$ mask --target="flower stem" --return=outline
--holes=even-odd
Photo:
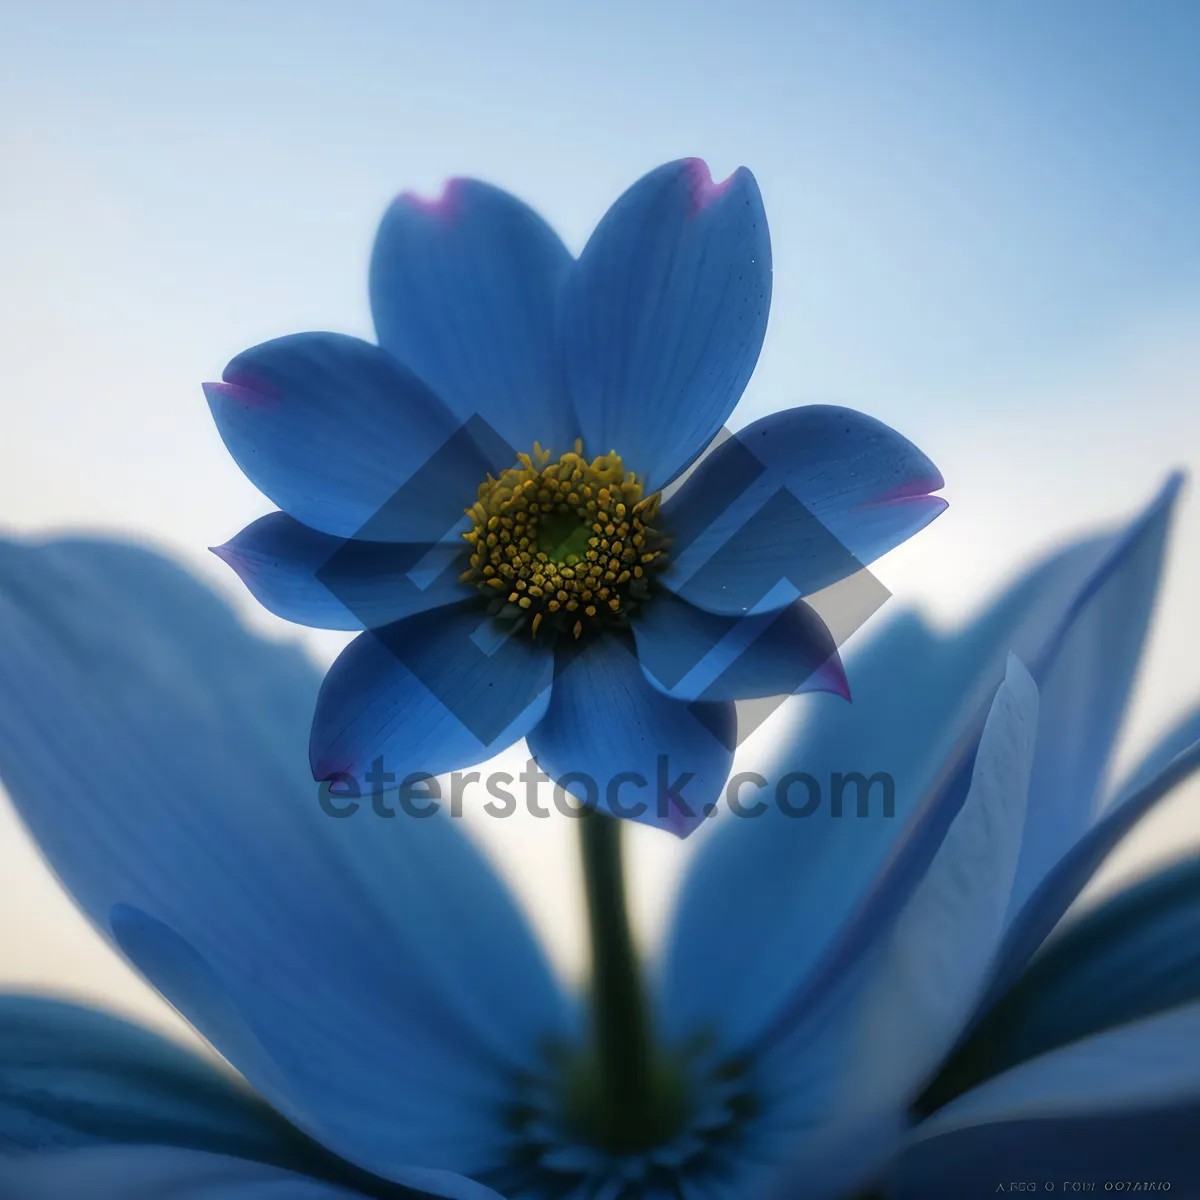
[[[598,1135],[613,1148],[631,1148],[645,1139],[660,1122],[662,1115],[649,1004],[628,918],[621,846],[622,822],[592,810],[580,819],[581,846],[592,949],[591,1003],[594,1104],[592,1118]]]

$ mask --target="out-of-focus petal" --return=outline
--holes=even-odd
[[[1192,858],[1136,883],[1077,920],[1044,950],[983,1020],[946,1069],[947,1081],[957,1094],[963,1082],[978,1082],[1011,1066],[1081,1038],[1200,999],[1200,962],[1195,949],[1200,940],[1200,859]]]
[[[243,1157],[318,1174],[349,1170],[302,1135],[230,1075],[161,1037],[108,1014],[40,996],[9,994],[0,996],[0,1142],[7,1150],[46,1151],[116,1143],[154,1143]]]
[[[1200,741],[1200,704],[1164,733],[1114,790],[1111,798],[1100,814],[1102,821],[1119,811],[1127,802],[1158,780],[1177,758],[1193,750]]]
[[[632,623],[640,663],[647,678],[655,687],[680,700],[726,700],[788,695],[812,691],[833,692],[849,700],[848,684],[832,635],[818,615],[801,600],[781,611],[750,617],[726,617],[704,611],[668,593],[654,598]]]
[[[944,499],[928,494],[944,486],[942,477],[930,460],[909,441],[879,421],[850,409],[819,405],[782,410],[756,421],[714,449],[663,505],[660,524],[672,537],[670,564],[662,579],[666,586],[702,609],[733,615],[779,608],[847,577],[915,534],[946,508]]]
[[[1074,758],[1083,775],[1081,786],[1109,747],[1097,747],[1093,734],[1113,710],[1102,701],[1086,709],[1086,716],[1065,738],[1060,751],[1053,739],[1070,720],[1061,707],[1072,691],[1064,681],[1063,663],[1076,670],[1095,666],[1081,649],[1126,597],[1135,610],[1157,586],[1164,529],[1181,480],[1173,476],[1143,514],[1118,534],[1079,545],[1057,560],[1068,577],[1081,562],[1094,564],[1065,610],[1051,616],[1048,636],[1036,640],[1036,651],[1023,655],[1039,688],[1051,691],[1040,707],[1038,748],[1031,776],[1021,854],[1006,921],[1011,924],[1030,859],[1031,847],[1040,852],[1048,827],[1060,835],[1071,826],[1075,807],[1070,800],[1056,807],[1046,788],[1065,758]],[[903,839],[813,983],[814,992],[824,988],[863,952],[917,884],[965,794],[978,735],[969,729],[947,761]],[[1002,944],[993,968],[993,982],[1002,969],[1006,950]],[[1107,648],[1102,641],[1090,644],[1094,653],[1102,656]],[[1031,638],[1037,622],[1021,630],[1021,639]],[[1052,808],[1050,814],[1035,811],[1035,804],[1044,802]],[[1043,717],[1051,704],[1049,730]],[[1118,639],[1118,659],[1125,645]]]
[[[368,540],[430,543],[448,539],[465,524],[463,514],[492,465],[487,456],[494,447],[482,447],[428,386],[380,348],[355,338],[331,333],[303,333],[275,339],[242,352],[227,365],[221,383],[205,384],[205,393],[224,444],[246,475],[275,504],[306,525],[339,538],[358,536]]]
[[[435,610],[359,636],[338,657],[321,686],[311,731],[310,756],[314,779],[336,781],[350,776],[361,784],[376,762],[399,783],[412,774],[435,775],[486,760],[524,736],[546,713],[553,679],[553,653],[549,648],[519,634],[506,637],[483,612],[473,607],[463,610]]]
[[[1010,658],[1007,675],[993,702],[974,761],[969,792],[927,872],[888,938],[862,1003],[859,1079],[847,1079],[847,1087],[863,1087],[858,1100],[907,1097],[931,1071],[953,1044],[983,984],[1000,935],[1020,849],[1030,774],[1037,735],[1039,700],[1036,686],[1018,659]]]
[[[613,204],[590,238],[565,287],[562,319],[563,363],[588,456],[616,451],[652,492],[662,487],[694,460],[724,424],[750,378],[765,336],[771,291],[771,250],[765,213],[754,176],[743,167],[717,185],[702,160],[688,159],[661,166],[638,181]]]
[[[1163,767],[1159,775],[1112,807],[1071,849],[1051,870],[1007,930],[985,1003],[988,1007],[1007,990],[1080,893],[1097,868],[1129,830],[1162,799],[1200,768],[1200,740],[1196,740]]]
[[[541,1040],[570,1034],[574,1020],[528,929],[500,882],[447,816],[379,818],[369,800],[330,796],[311,782],[305,750],[318,676],[298,650],[247,634],[224,604],[177,567],[146,551],[102,541],[0,545],[0,775],[49,861],[78,902],[274,1107],[335,1152],[378,1174],[411,1183],[415,1167],[474,1173],[508,1156],[508,1133],[499,1114],[514,1075],[541,1069]]]
[[[495,187],[472,179],[452,179],[433,203],[406,193],[397,198],[383,218],[375,241],[370,274],[371,307],[380,344],[429,384],[460,420],[482,419],[518,451],[529,452],[534,441],[559,453],[571,449],[579,432],[560,377],[555,326],[559,290],[573,258],[547,223],[523,202]]]
[[[1099,593],[1098,582],[1145,565],[1137,551],[1144,537],[1157,537],[1155,524],[1143,515],[1122,533],[1074,544],[1025,577],[968,628],[955,636],[936,636],[911,613],[894,618],[848,665],[854,705],[798,702],[780,754],[763,772],[805,820],[788,818],[776,802],[757,820],[730,821],[701,847],[681,889],[678,913],[667,944],[661,1007],[677,1036],[717,1023],[734,1051],[792,1023],[814,995],[861,955],[911,895],[966,794],[974,745],[1009,649],[1030,665],[1035,679],[1054,662],[1046,648],[1060,645]],[[736,929],[753,912],[755,938],[738,937]],[[844,816],[833,817],[833,800],[842,794]],[[858,816],[853,807],[858,795],[865,798]]]
[[[954,1043],[973,1010],[1000,937],[1020,849],[1038,721],[1038,690],[1019,660],[1010,658],[1006,676],[991,707],[974,761],[969,791],[927,872],[870,965],[850,1019],[846,1057],[833,1092],[819,1116],[813,1141],[785,1173],[797,1194],[850,1194],[869,1180],[892,1147],[892,1136],[914,1094]],[[786,1049],[778,1048],[775,1067],[783,1074],[797,1070]]]
[[[686,702],[672,699],[650,685],[642,672],[633,646],[615,636],[602,636],[561,657],[549,708],[540,723],[528,734],[528,746],[541,768],[566,791],[591,807],[662,828],[685,838],[715,807],[729,772],[736,738],[736,717],[732,702]]]
[[[257,1162],[222,1155],[163,1145],[121,1145],[0,1158],[0,1195],[18,1200],[235,1200],[355,1200],[365,1194]],[[484,1189],[461,1192],[462,1200],[482,1200],[491,1194]]]
[[[0,1194],[22,1200],[182,1200],[355,1200],[380,1194],[379,1180],[369,1181],[364,1192],[256,1162],[223,1155],[161,1145],[127,1146],[123,1145],[0,1158]],[[497,1193],[473,1181],[439,1172],[415,1170],[413,1187],[389,1189],[385,1194],[398,1200],[502,1200]]]
[[[281,511],[259,518],[225,544],[212,548],[238,575],[260,604],[276,615],[299,624],[326,629],[355,630],[380,627],[424,611],[458,602],[476,593],[458,579],[466,565],[463,550],[446,542],[433,546],[337,538],[311,529]]]
[[[1158,592],[1167,534],[1182,478],[1174,476],[1150,507],[1125,534],[1119,550],[1076,602],[1071,617],[1038,662],[1030,662],[1043,697],[1037,757],[1030,787],[1029,819],[1008,916],[1010,924],[1044,878],[1074,846],[1096,818],[1104,777],[1127,704]]]
[[[937,1195],[970,1197],[995,1193],[998,1182],[1013,1180],[1109,1179],[1169,1181],[1172,1190],[1188,1196],[1200,1189],[1200,1158],[1194,1133],[1200,1113],[1200,1076],[1196,1069],[1196,1048],[1200,1043],[1200,1006],[1190,1005],[1073,1044],[1026,1063],[970,1091],[915,1128],[907,1150],[895,1163],[882,1193],[890,1200],[922,1200]]]

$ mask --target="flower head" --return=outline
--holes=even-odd
[[[744,168],[717,184],[699,159],[665,164],[632,186],[609,210],[576,260],[540,216],[506,192],[473,180],[453,180],[436,201],[402,194],[383,217],[371,262],[370,293],[379,346],[330,332],[287,336],[240,353],[206,393],[222,439],[246,474],[279,508],[216,549],[268,609],[292,621],[322,627],[365,630],[336,661],[318,698],[309,748],[315,778],[357,788],[371,770],[398,780],[475,764],[525,736],[540,766],[587,804],[616,811],[607,787],[581,788],[579,778],[656,780],[660,757],[694,779],[689,795],[641,804],[639,818],[686,835],[715,805],[737,742],[734,700],[818,690],[848,694],[836,643],[804,598],[853,573],[924,526],[944,509],[939,472],[917,448],[883,424],[850,410],[819,405],[777,412],[719,439],[754,369],[766,331],[772,280],[767,221],[754,177]]]
[[[491,1187],[510,1199],[853,1196],[876,1184],[890,1197],[969,1194],[979,1169],[1050,1178],[1081,1164],[1089,1121],[1104,1131],[1100,1161],[1117,1177],[1154,1158],[1179,1189],[1200,1186],[1195,1140],[1179,1134],[1200,1100],[1194,1062],[1200,1031],[1200,975],[1194,970],[1194,862],[1119,898],[1029,961],[1117,840],[1200,761],[1200,725],[1194,712],[1115,790],[1102,782],[1152,609],[1175,484],[1122,532],[1072,545],[1031,573],[961,632],[935,635],[914,613],[897,617],[862,651],[858,704],[813,708],[779,752],[782,776],[878,766],[894,779],[893,808],[793,820],[780,808],[718,825],[690,865],[664,954],[644,992],[652,1011],[647,1044],[629,1019],[638,997],[610,968],[597,969],[588,1011],[559,986],[508,893],[443,811],[421,820],[329,819],[312,799],[302,751],[316,680],[298,652],[249,635],[221,602],[176,568],[143,551],[102,543],[4,544],[0,553],[0,774],[53,867],[93,921],[296,1130],[167,1062],[153,1072],[127,1034],[92,1031],[108,1057],[55,1033],[32,1055],[37,1077],[11,1069],[12,1044],[0,1041],[0,1141],[27,1152],[53,1145],[80,1157],[0,1159],[0,1184],[125,1162],[131,1178],[194,1179],[217,1169],[247,1185],[286,1170],[308,1174],[314,1195],[395,1196],[397,1184],[436,1196],[475,1200]],[[611,1103],[621,1080],[642,1080],[637,1117]],[[37,1019],[6,1012],[19,1047]],[[620,826],[597,815],[580,823],[613,833]],[[625,961],[602,920],[609,958]]]

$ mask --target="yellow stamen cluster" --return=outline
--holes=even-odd
[[[470,566],[461,579],[476,584],[491,602],[490,609],[498,617],[529,623],[533,637],[548,630],[570,633],[577,640],[588,626],[622,622],[647,594],[650,573],[663,565],[663,538],[651,527],[659,508],[659,492],[644,498],[642,486],[615,453],[585,460],[581,442],[554,462],[536,442],[532,454],[518,454],[518,464],[481,484],[476,502],[468,511],[474,527],[463,535],[472,547]]]

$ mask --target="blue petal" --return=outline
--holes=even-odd
[[[632,624],[639,659],[646,677],[655,687],[680,700],[726,700],[788,695],[814,691],[834,692],[849,700],[848,686],[833,636],[818,615],[801,600],[780,612],[748,617],[724,617],[701,610],[665,592],[646,605]]]
[[[1200,1120],[1200,1102],[1187,1100],[1128,1112],[1089,1112],[1080,1116],[1040,1117],[972,1126],[918,1143],[903,1155],[880,1190],[869,1194],[884,1200],[927,1200],[931,1197],[951,1196],[958,1200],[984,1200],[997,1192],[999,1183],[1025,1183],[1029,1192],[1041,1181],[1093,1183],[1093,1193],[1114,1192],[1119,1181],[1123,1192],[1168,1191],[1187,1197],[1200,1195],[1200,1155],[1196,1151],[1195,1131]]]
[[[374,763],[400,781],[415,774],[436,775],[486,760],[524,736],[546,713],[553,679],[553,651],[527,637],[497,632],[491,619],[475,607],[462,610],[438,609],[359,636],[342,652],[325,678],[317,701],[310,742],[311,766],[315,780],[363,780]]]
[[[432,204],[407,193],[399,197],[384,216],[375,242],[370,275],[371,307],[380,344],[429,384],[461,421],[480,417],[516,450],[529,452],[534,441],[559,453],[571,448],[580,434],[558,372],[555,323],[559,290],[573,259],[555,233],[530,207],[501,190],[472,179],[449,180],[441,197]]]
[[[257,1162],[171,1146],[147,1145],[99,1147],[42,1154],[0,1157],[0,1194],[22,1200],[177,1200],[353,1200],[378,1193],[379,1181],[367,1181],[364,1191],[347,1188]],[[451,1200],[503,1200],[495,1192],[475,1182],[442,1172],[412,1171],[412,1190],[404,1190],[406,1200],[447,1197]]]
[[[565,368],[588,455],[615,452],[654,492],[666,484],[699,455],[733,410],[754,369],[765,333],[771,293],[771,252],[766,217],[755,179],[745,167],[715,186],[703,161],[688,159],[663,165],[636,183],[614,203],[590,238],[564,290],[562,333]]]
[[[1006,677],[991,706],[974,763],[969,791],[927,872],[876,955],[852,1004],[848,1049],[838,1071],[838,1093],[821,1111],[817,1138],[789,1169],[795,1194],[809,1190],[849,1195],[865,1184],[887,1151],[911,1098],[954,1043],[971,1014],[1000,937],[1020,849],[1038,721],[1038,690],[1019,661],[1010,657]],[[770,1064],[784,1087],[797,1068],[785,1049],[777,1049]],[[800,1050],[806,1052],[811,1032]]]
[[[1051,869],[1008,928],[987,1002],[995,1002],[1008,988],[1072,904],[1101,863],[1124,836],[1150,810],[1200,767],[1200,714],[1193,714],[1163,738],[1101,817],[1056,865]]]
[[[1102,821],[1116,813],[1130,800],[1158,780],[1178,757],[1193,750],[1200,741],[1200,705],[1197,706],[1163,734],[1117,788],[1102,815]]]
[[[500,882],[444,812],[422,819],[377,820],[365,798],[352,819],[335,819],[351,802],[317,794],[305,750],[318,677],[299,650],[249,635],[224,604],[182,571],[147,551],[101,542],[0,545],[0,772],[13,800],[59,876],[91,919],[128,948],[165,995],[188,1015],[272,1105],[336,1153],[391,1179],[420,1166],[473,1174],[509,1152],[501,1112],[515,1075],[540,1069],[542,1039],[570,1035],[573,1018],[528,929]]]
[[[1039,698],[1036,685],[1014,656],[988,715],[974,761],[969,792],[927,871],[888,938],[863,999],[858,1061],[868,1102],[905,1101],[949,1051],[970,1014],[998,946],[1016,869],[1027,812],[1027,795],[1038,728]]]
[[[893,619],[848,666],[856,702],[849,706],[799,702],[778,759],[764,773],[778,789],[790,772],[806,772],[818,789],[819,809],[807,820],[788,819],[774,803],[758,820],[729,821],[702,847],[684,880],[676,920],[666,948],[662,1005],[679,1037],[718,1019],[732,1049],[743,1048],[787,1025],[885,926],[919,880],[965,794],[979,729],[1011,649],[1025,662],[1047,666],[1045,651],[1088,610],[1099,580],[1140,564],[1135,548],[1152,529],[1139,519],[1126,537],[1106,537],[1073,545],[1024,578],[966,630],[956,635],[936,636],[911,612]],[[894,816],[885,807],[885,779],[870,789],[866,816],[832,817],[838,775],[870,778],[883,772],[894,784]],[[756,914],[756,938],[738,937],[736,923],[747,910]],[[784,798],[801,806],[811,793],[797,787]],[[844,791],[847,808],[854,803],[856,788]],[[728,896],[739,896],[737,910],[729,909]]]
[[[462,526],[463,515],[491,466],[486,455],[468,431],[428,387],[381,349],[355,338],[329,333],[304,333],[277,339],[246,350],[228,364],[221,383],[204,385],[207,398],[223,442],[246,475],[273,502],[296,519],[326,534],[383,541],[432,542],[446,539]]]
[[[158,1143],[244,1157],[316,1173],[348,1169],[312,1143],[247,1090],[200,1058],[152,1033],[101,1012],[41,997],[9,994],[0,996],[0,1145],[13,1150],[49,1151],[115,1143]]]
[[[1063,624],[1040,672],[1046,684],[1042,707],[1048,732],[1040,744],[1031,787],[1031,802],[1041,806],[1027,828],[1018,879],[1007,920],[1008,927],[986,1003],[992,1003],[1016,977],[1104,859],[1124,834],[1194,767],[1177,760],[1162,764],[1167,754],[1188,743],[1191,718],[1166,737],[1130,781],[1130,786],[1160,770],[1134,793],[1128,784],[1104,814],[1097,816],[1099,788],[1129,693],[1158,585],[1166,534],[1181,480],[1174,476],[1149,508],[1119,539],[1076,605],[1073,619]]]
[[[999,1180],[1132,1179],[1170,1181],[1173,1190],[1189,1196],[1200,1190],[1200,1157],[1194,1135],[1200,1112],[1200,1077],[1194,1068],[1200,1039],[1200,1006],[1192,1005],[1070,1045],[1024,1064],[961,1096],[915,1129],[909,1149],[897,1162],[883,1191],[887,1198],[972,1195],[994,1192]]]
[[[278,511],[257,520],[223,545],[211,549],[235,571],[262,606],[284,619],[316,628],[350,630],[380,627],[424,611],[459,602],[477,593],[458,579],[466,564],[463,549],[447,543],[432,546],[342,539],[313,530],[284,513]]]
[[[1089,786],[1089,771],[1099,774],[1110,747],[1096,733],[1120,706],[1092,698],[1080,704],[1082,719],[1072,724],[1073,678],[1090,671],[1117,686],[1128,688],[1129,640],[1140,644],[1142,634],[1113,634],[1115,670],[1107,671],[1108,642],[1095,632],[1120,620],[1122,602],[1128,605],[1130,620],[1143,619],[1157,585],[1166,526],[1181,480],[1174,475],[1144,513],[1120,533],[1081,544],[1049,563],[1050,573],[1077,580],[1080,566],[1092,564],[1064,610],[1036,609],[1014,644],[1038,647],[1024,654],[1042,696],[1038,749],[1030,782],[1028,809],[1020,860],[1006,919],[1009,925],[1020,911],[1031,848],[1036,853],[1043,847],[1048,827],[1079,839],[1083,833],[1074,797],[1053,794],[1051,782],[1068,780],[1061,763],[1071,760],[1079,772],[1078,787]],[[876,930],[920,878],[950,819],[961,804],[979,734],[968,731],[946,763],[901,845],[847,931],[815,985],[822,988],[873,939]],[[1006,950],[1002,945],[992,979],[1001,971]]]
[[[1011,922],[1049,871],[1063,858],[1096,818],[1102,784],[1127,704],[1156,600],[1171,517],[1181,481],[1176,476],[1118,544],[1108,566],[1100,572],[1076,604],[1073,617],[1045,652],[1041,663],[1032,663],[1043,701],[1038,753],[1030,790],[1030,816],[1009,912]]]
[[[661,527],[672,536],[671,557],[662,581],[680,596],[709,611],[733,615],[779,608],[847,577],[918,532],[946,508],[944,499],[927,494],[944,486],[942,477],[929,459],[910,442],[881,422],[852,410],[824,405],[795,408],[769,414],[718,445],[662,506]]]
[[[980,1025],[965,1052],[975,1050],[981,1078],[1078,1039],[1200,999],[1200,963],[1194,950],[1200,940],[1200,859],[1193,858],[1140,881],[1077,920],[1044,950]]]
[[[561,657],[547,714],[526,738],[531,752],[544,772],[584,804],[686,836],[714,809],[729,772],[736,735],[736,717],[732,702],[684,702],[672,699],[650,685],[639,667],[634,648],[615,636],[602,636]]]
[[[144,1145],[103,1147],[0,1158],[0,1194],[22,1200],[186,1200],[354,1200],[365,1194],[257,1162],[172,1146]],[[481,1189],[461,1192],[463,1200],[483,1200],[492,1193]]]

